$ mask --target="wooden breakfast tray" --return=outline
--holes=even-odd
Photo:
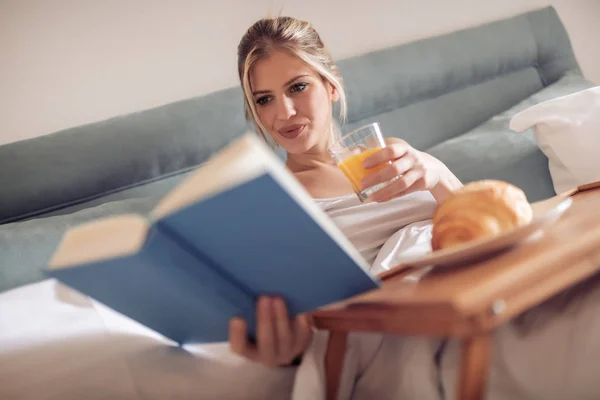
[[[312,314],[315,328],[329,330],[331,334],[325,364],[327,375],[327,387],[328,399],[336,399],[337,389],[343,363],[347,332],[355,331],[381,332],[390,334],[456,337],[463,339],[461,374],[458,399],[482,399],[489,360],[491,329],[507,321],[594,274],[600,270],[600,181],[559,195],[573,198],[572,206],[537,240],[525,243],[489,259],[460,267],[430,271],[416,282],[405,279],[411,271],[402,266],[382,274],[383,283],[381,288],[355,297],[328,309],[322,309]]]

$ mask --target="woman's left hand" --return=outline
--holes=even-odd
[[[385,163],[390,164],[380,170],[368,175],[363,179],[362,183],[365,188],[397,178],[394,182],[372,194],[369,199],[378,202],[382,202],[417,191],[429,190],[439,203],[449,196],[453,191],[463,186],[458,179],[443,163],[431,155],[417,150],[401,139],[389,137],[386,141],[386,147],[364,160],[363,166],[368,169],[373,168]]]

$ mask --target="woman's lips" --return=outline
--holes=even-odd
[[[286,127],[279,130],[279,134],[283,137],[287,139],[294,139],[298,137],[303,131],[306,125],[298,124],[294,124],[296,125],[291,125]]]

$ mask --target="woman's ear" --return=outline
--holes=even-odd
[[[340,97],[339,92],[335,86],[328,82],[328,86],[330,97],[332,103],[336,103],[339,99]]]

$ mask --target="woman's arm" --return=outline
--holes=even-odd
[[[432,168],[436,169],[436,175],[438,176],[438,180],[437,184],[433,185],[429,190],[437,202],[440,203],[446,199],[455,191],[463,187],[462,182],[452,173],[448,167],[439,160],[432,156],[424,152],[420,152],[421,156],[431,164]]]

